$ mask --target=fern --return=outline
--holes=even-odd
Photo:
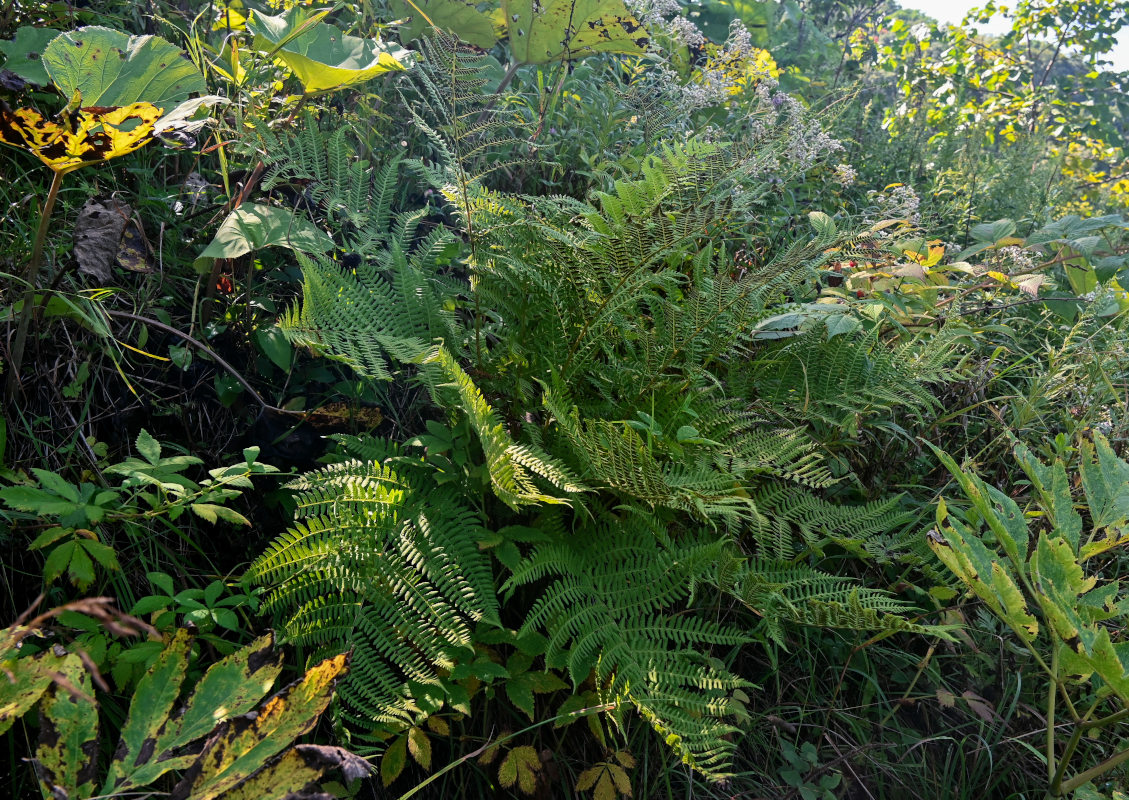
[[[715,665],[706,655],[711,648],[737,645],[747,640],[745,633],[698,616],[680,616],[675,612],[687,601],[693,581],[707,572],[720,555],[725,544],[717,540],[699,544],[659,544],[663,534],[655,522],[638,515],[615,517],[608,515],[574,534],[539,545],[515,570],[504,589],[548,581],[548,585],[528,613],[522,631],[543,629],[548,637],[547,665],[566,669],[576,685],[593,674],[607,700],[628,703],[638,710],[690,765],[715,775],[732,754],[735,715],[739,707],[733,693],[751,685]]]
[[[296,497],[295,523],[252,564],[248,576],[267,588],[263,609],[282,619],[287,637],[298,644],[329,650],[354,649],[353,667],[340,692],[349,718],[366,727],[394,718],[405,707],[406,681],[438,684],[437,668],[450,669],[461,651],[473,655],[471,625],[478,620],[497,621],[499,606],[488,559],[477,546],[488,535],[477,515],[454,494],[435,491],[430,477],[417,469],[397,470],[374,461],[346,460],[300,478],[288,485]]]

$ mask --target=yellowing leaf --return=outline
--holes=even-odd
[[[310,730],[330,701],[334,682],[346,669],[346,655],[340,655],[326,660],[309,670],[303,677],[266,702],[254,716],[246,715],[231,719],[222,731],[209,740],[197,762],[201,769],[189,771],[172,795],[190,797],[194,800],[211,800],[220,796],[259,770],[266,762],[288,746],[294,739]]]
[[[430,770],[431,764],[432,754],[430,741],[426,733],[420,727],[413,727],[408,730],[407,739],[408,749],[414,760],[426,770]]]
[[[381,760],[380,769],[381,779],[384,786],[388,786],[397,779],[402,772],[406,763],[406,754],[407,736],[400,736],[387,748]]]
[[[135,103],[122,107],[86,107],[62,116],[58,121],[48,119],[33,108],[0,109],[0,142],[30,151],[54,171],[65,174],[87,165],[117,157],[136,150],[152,139],[153,129],[163,110],[148,103]]]
[[[945,249],[944,245],[940,244],[930,244],[927,254],[912,249],[904,251],[904,255],[908,258],[924,267],[930,267],[940,262],[944,255]]]

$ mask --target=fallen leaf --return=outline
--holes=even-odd
[[[97,285],[102,285],[110,281],[112,276],[111,268],[118,254],[123,233],[133,211],[128,205],[120,205],[112,199],[103,202],[91,197],[83,206],[75,223],[73,252],[78,263],[80,273],[88,277]]]

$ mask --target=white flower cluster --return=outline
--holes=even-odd
[[[689,46],[700,46],[705,43],[706,38],[694,23],[682,15],[682,7],[677,0],[628,0],[628,6],[644,26],[653,29],[662,29],[677,40]]]
[[[858,176],[857,170],[852,165],[841,163],[834,168],[834,180],[842,186],[847,187],[854,185]]]
[[[916,225],[921,221],[920,209],[921,199],[913,188],[904,184],[900,184],[887,191],[878,192],[873,190],[867,193],[872,205],[864,221],[870,223],[886,219],[902,219]]]
[[[1036,264],[1031,254],[1022,247],[1014,246],[1001,247],[998,254],[1000,260],[1008,265],[1011,272],[1019,272],[1024,273],[1036,270]]]

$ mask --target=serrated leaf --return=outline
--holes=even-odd
[[[62,515],[75,511],[80,505],[34,487],[18,485],[3,488],[0,492],[0,498],[8,507],[40,516]]]
[[[426,770],[430,770],[432,756],[431,743],[426,733],[418,727],[413,727],[408,730],[407,737],[408,750],[414,760]]]
[[[138,452],[147,460],[151,466],[159,464],[162,448],[159,442],[144,429],[141,429],[135,441],[135,446]]]
[[[1098,529],[1116,525],[1123,525],[1129,518],[1129,463],[1119,458],[1101,433],[1094,433],[1092,443],[1083,440],[1081,444],[1082,456],[1079,467],[1083,486],[1087,499],[1094,527]]]
[[[80,544],[82,548],[87,553],[105,569],[117,571],[121,569],[113,548],[100,542],[86,540],[82,540]]]
[[[56,473],[44,469],[32,468],[31,470],[43,488],[72,502],[80,503],[79,489]]]
[[[50,583],[59,578],[67,568],[73,556],[77,543],[73,540],[61,544],[51,551],[46,560],[44,570],[44,579],[46,583]]]
[[[52,527],[42,533],[28,545],[28,550],[33,550],[40,549],[59,540],[62,537],[74,532],[72,528],[56,527]]]
[[[613,782],[607,770],[603,770],[594,790],[593,796],[594,800],[615,800],[616,794]]]
[[[576,788],[579,791],[588,791],[593,787],[603,772],[603,764],[585,769],[578,778]]]
[[[94,563],[84,547],[85,543],[76,541],[67,568],[68,578],[77,588],[85,590],[94,582],[95,576]]]
[[[607,769],[610,776],[617,791],[621,794],[628,797],[632,796],[632,789],[629,777],[623,768],[615,764],[609,763]]]

